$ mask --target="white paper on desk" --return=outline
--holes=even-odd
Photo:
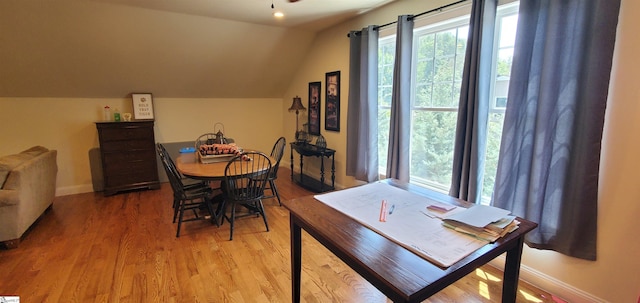
[[[490,224],[490,223],[498,221],[510,214],[510,211],[495,207],[484,205],[475,205],[465,210],[446,217],[445,221],[450,220],[460,222],[472,226],[479,228],[482,228]]]
[[[314,196],[316,199],[349,216],[366,226],[424,258],[440,266],[448,267],[488,243],[445,227],[440,219],[427,217],[424,212],[425,208],[434,202],[430,199],[384,183],[372,183],[366,185]],[[386,216],[386,222],[379,222],[381,200],[387,200],[387,209],[395,205],[393,213]]]

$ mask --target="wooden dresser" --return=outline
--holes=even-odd
[[[104,196],[112,195],[118,192],[142,188],[155,189],[160,188],[157,166],[154,133],[153,129],[154,120],[147,121],[119,122],[96,122],[99,138],[102,165],[104,180]]]

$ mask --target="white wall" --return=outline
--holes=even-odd
[[[95,121],[102,121],[102,109],[106,104],[113,108],[119,108],[122,112],[131,111],[131,99],[76,99],[54,98],[0,98],[0,112],[3,116],[0,120],[0,155],[15,153],[36,145],[58,150],[58,160],[57,195],[63,195],[89,191],[93,191],[88,151],[99,146]],[[192,141],[205,132],[213,132],[215,122],[223,123],[226,136],[233,137],[238,145],[270,152],[273,145],[283,132],[282,125],[284,111],[281,99],[168,99],[158,98],[154,100],[155,122],[155,138],[157,142],[169,142]]]

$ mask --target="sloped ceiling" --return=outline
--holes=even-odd
[[[0,97],[72,97],[76,98],[125,97],[132,92],[150,92],[159,97],[208,98],[280,98],[311,45],[317,31],[340,20],[348,14],[356,14],[364,10],[334,12],[324,16],[310,17],[308,22],[294,18],[286,22],[269,19],[242,19],[243,14],[222,13],[228,18],[221,18],[215,9],[198,9],[198,5],[206,5],[202,0],[55,0],[1,0],[0,5]],[[210,0],[215,3],[257,2],[271,10],[267,0]],[[294,5],[319,0],[302,0]],[[183,7],[172,7],[176,3],[184,3]]]

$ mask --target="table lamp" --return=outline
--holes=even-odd
[[[297,96],[293,98],[293,102],[291,106],[288,110],[290,112],[294,112],[295,110],[296,116],[296,131],[295,136],[296,140],[300,140],[300,133],[301,133],[298,129],[298,115],[300,111],[304,112],[307,110],[306,109],[303,105],[300,97]]]

